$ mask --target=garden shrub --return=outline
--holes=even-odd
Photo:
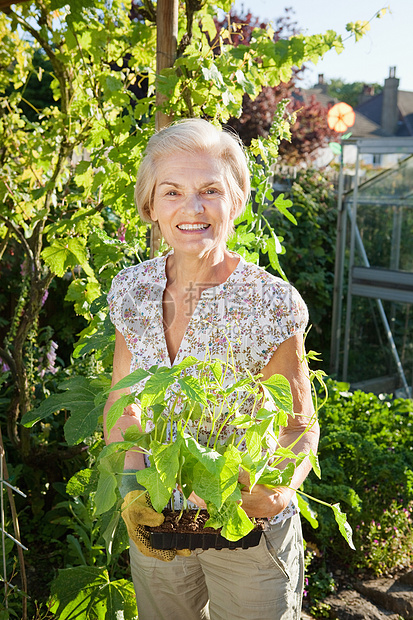
[[[299,170],[295,180],[279,178],[284,184],[290,183],[291,187],[285,195],[293,202],[290,211],[296,221],[296,225],[291,220],[281,216],[279,212],[272,208],[267,216],[277,235],[283,240],[285,252],[280,261],[287,277],[301,293],[308,306],[312,328],[308,336],[308,347],[320,352],[324,367],[328,366],[330,342],[330,333],[334,276],[336,229],[336,195],[333,184],[325,174],[316,169],[310,168]]]
[[[349,392],[349,385],[328,380],[329,399],[320,411],[321,435],[319,457],[322,474],[321,481],[312,472],[304,484],[305,491],[325,501],[340,501],[354,532],[355,551],[351,551],[337,536],[334,522],[325,506],[316,507],[319,517],[319,527],[316,531],[306,527],[306,537],[315,542],[320,550],[330,559],[339,558],[350,570],[365,569],[379,575],[411,564],[413,557],[413,537],[410,515],[413,503],[413,420],[412,401],[407,399],[393,399],[389,396],[362,392]]]

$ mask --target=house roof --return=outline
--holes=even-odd
[[[309,89],[304,90],[300,90],[300,96],[296,99],[300,99],[306,103],[310,103],[312,97],[316,97],[314,98],[325,107],[330,107],[339,101],[335,98],[330,96],[327,92],[326,85],[322,84]]]
[[[356,117],[354,126],[350,128],[353,137],[364,138],[370,138],[389,137],[389,134],[384,132],[381,125],[383,100],[383,91],[378,94],[368,97],[354,109]],[[395,137],[409,137],[413,136],[413,92],[397,90],[397,97],[398,121],[396,130],[394,134]],[[310,103],[313,96],[320,103],[326,107],[330,107],[338,101],[327,94],[327,85],[322,81],[312,88],[300,91],[292,95],[299,100]]]
[[[405,125],[409,132],[407,135],[413,136],[413,92],[407,91],[399,91],[398,96],[398,103],[399,111],[402,116]]]
[[[355,108],[356,118],[355,123],[351,130],[354,137],[381,137],[386,135],[381,128],[381,119],[383,100],[383,92],[372,97],[365,101]],[[406,137],[413,136],[413,92],[399,90],[397,102],[398,106],[399,117],[397,129],[394,135],[398,137]]]

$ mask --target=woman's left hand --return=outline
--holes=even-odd
[[[248,473],[241,468],[239,478],[239,482],[246,486],[241,490],[242,502],[242,507],[249,517],[264,518],[270,518],[282,512],[288,505],[294,493],[293,490],[285,487],[269,488],[266,485],[256,484],[250,492],[249,487],[250,481]]]

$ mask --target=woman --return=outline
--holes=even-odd
[[[297,440],[294,451],[317,451],[318,427],[304,434],[313,411],[310,384],[302,363],[303,335],[309,317],[304,302],[292,286],[244,260],[226,247],[226,241],[249,196],[249,175],[244,150],[234,135],[218,130],[206,120],[190,119],[171,126],[154,135],[150,140],[138,174],[135,197],[141,219],[157,223],[172,252],[123,271],[115,277],[109,297],[112,320],[117,328],[112,385],[138,367],[149,368],[155,364],[172,365],[191,355],[204,360],[206,352],[225,361],[229,342],[237,371],[261,372],[266,379],[276,373],[284,375],[290,382],[296,414],[281,431],[279,443],[285,447]],[[193,620],[198,619],[299,620],[303,583],[303,555],[301,529],[294,493],[308,474],[310,466],[307,458],[296,468],[291,487],[270,489],[256,484],[250,493],[244,471],[239,481],[245,486],[242,492],[242,506],[249,516],[268,518],[269,528],[256,548],[231,550],[196,550],[186,556],[171,555],[166,562],[146,547],[143,554],[131,543],[131,564],[140,620]],[[124,430],[131,425],[139,425],[139,407],[134,405],[127,409],[112,430],[106,442],[121,441]],[[130,451],[125,458],[124,494],[132,478],[128,473],[146,466],[142,453]],[[133,516],[124,520],[133,539]],[[119,390],[109,397],[106,412],[120,394]],[[202,499],[192,495],[191,500],[201,507],[206,507]],[[206,438],[211,429],[204,428]]]

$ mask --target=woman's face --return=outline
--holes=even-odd
[[[151,218],[159,224],[162,234],[166,241],[175,251],[200,256],[207,254],[215,249],[224,250],[229,231],[232,223],[234,210],[230,200],[228,185],[225,177],[224,166],[209,154],[199,153],[194,155],[181,152],[177,152],[169,157],[161,159],[157,164],[157,179],[151,211]]]

